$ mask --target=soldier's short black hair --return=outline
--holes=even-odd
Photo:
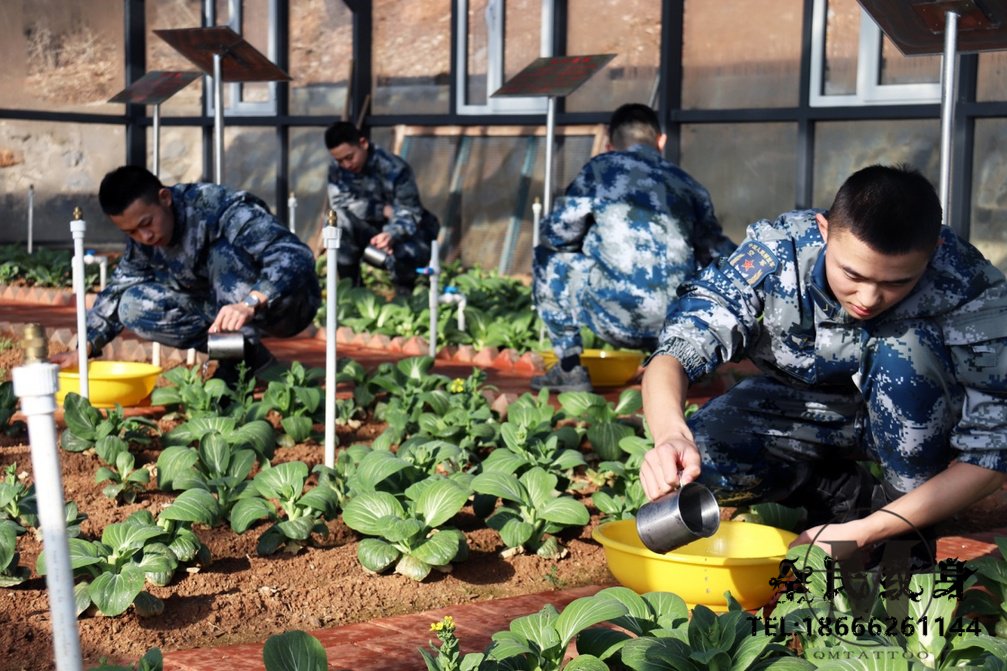
[[[126,165],[118,168],[106,174],[101,182],[99,190],[99,202],[104,214],[112,216],[120,214],[139,198],[147,203],[156,203],[160,190],[165,187],[155,175],[145,168],[138,166]]]
[[[848,177],[837,193],[827,216],[830,230],[846,230],[878,252],[892,255],[931,249],[935,246],[942,226],[942,207],[933,185],[918,170],[904,164],[894,166],[874,165],[859,170]]]
[[[614,111],[610,119],[608,127],[608,133],[611,144],[618,150],[626,149],[636,144],[647,144],[656,146],[658,138],[661,134],[659,120],[655,111],[648,106],[640,103],[629,103],[621,106]]]
[[[356,145],[364,136],[362,132],[353,124],[347,121],[340,121],[334,123],[327,128],[324,135],[326,148],[330,150],[342,144]]]

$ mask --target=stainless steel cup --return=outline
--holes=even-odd
[[[234,332],[225,332],[208,334],[207,339],[207,353],[209,359],[222,360],[241,360],[245,358],[246,345],[245,336],[241,331]]]
[[[663,554],[701,538],[712,536],[720,526],[720,509],[715,497],[711,491],[700,483],[693,482],[643,505],[639,510],[636,517],[637,532],[644,545],[653,552]]]
[[[375,267],[383,269],[387,267],[389,257],[388,253],[374,246],[367,246],[363,252],[362,259],[367,263]]]

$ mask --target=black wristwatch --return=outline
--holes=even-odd
[[[253,311],[257,311],[258,307],[262,304],[262,300],[254,294],[250,294],[244,298],[242,302],[253,309]]]

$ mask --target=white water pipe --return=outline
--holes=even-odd
[[[84,261],[85,265],[99,264],[99,290],[102,291],[105,289],[107,280],[108,258],[103,255],[97,255],[91,249],[84,254]]]
[[[296,219],[297,199],[295,196],[294,192],[290,192],[287,203],[288,207],[288,223],[290,232],[296,235]]]
[[[456,318],[458,330],[464,332],[466,324],[464,311],[467,306],[467,297],[459,291],[453,286],[448,286],[439,298],[439,303],[447,305],[457,305]]]
[[[160,343],[156,342],[152,342],[152,350],[151,361],[152,365],[156,366],[160,366],[160,353]]]
[[[56,671],[81,671],[82,665],[73,580],[66,530],[63,489],[57,447],[57,433],[53,415],[56,409],[55,394],[58,388],[58,366],[47,361],[47,346],[41,326],[35,323],[26,328],[25,364],[14,368],[12,375],[14,392],[21,400],[21,411],[26,415],[37,500],[38,514],[46,557],[46,580],[52,625]]]
[[[430,265],[424,272],[430,276],[430,286],[428,303],[430,314],[430,329],[428,351],[430,357],[435,358],[437,347],[437,335],[439,292],[439,276],[440,272],[439,249],[439,244],[437,240],[432,240],[431,247]]]
[[[34,185],[30,185],[28,191],[27,229],[27,252],[30,256],[33,252],[33,226],[34,204]]]
[[[329,467],[334,467],[336,440],[335,429],[337,349],[336,345],[337,315],[337,260],[341,231],[335,224],[335,212],[330,210],[328,225],[323,228],[323,240],[326,253],[326,379],[324,463]]]
[[[84,237],[86,230],[86,223],[82,218],[82,212],[79,207],[74,210],[73,219],[70,223],[70,228],[73,239],[74,249],[74,256],[72,260],[73,286],[76,297],[79,387],[79,394],[86,399],[89,398],[89,386],[85,296],[86,290],[84,276]]]

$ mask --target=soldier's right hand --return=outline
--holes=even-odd
[[[701,471],[701,456],[690,434],[664,439],[645,455],[640,474],[641,483],[648,498],[652,500],[697,479]]]
[[[50,355],[50,362],[56,364],[61,369],[69,368],[77,366],[79,359],[77,351],[67,351]]]

